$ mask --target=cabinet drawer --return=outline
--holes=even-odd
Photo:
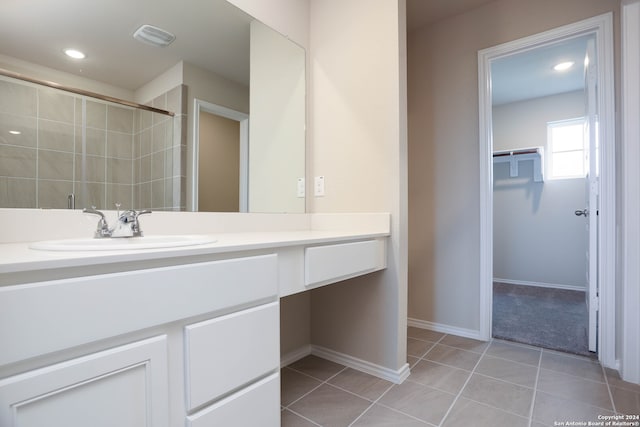
[[[0,356],[0,366],[5,364],[150,327],[257,301],[278,297],[278,273],[277,254],[266,255],[110,274],[83,277],[32,284],[0,287],[0,342],[4,344]]]
[[[187,409],[192,410],[275,370],[279,368],[279,301],[187,326],[185,330]]]
[[[305,249],[305,283],[306,287],[323,285],[378,270],[386,267],[385,239],[374,239],[365,241],[340,244],[309,247]]]
[[[247,427],[280,427],[280,387],[279,374],[276,373],[246,388],[187,418],[186,427],[226,427],[230,426]]]

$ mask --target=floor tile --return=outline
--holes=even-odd
[[[640,384],[631,383],[622,380],[618,371],[608,368],[604,368],[608,384],[611,386],[627,390],[637,392],[635,393],[640,393]]]
[[[454,394],[456,394],[462,389],[471,372],[425,360],[421,360],[415,366],[411,368],[411,372],[409,380],[444,391]]]
[[[528,418],[522,417],[502,411],[498,409],[464,398],[459,398],[455,404],[442,425],[444,427],[475,426],[487,426],[496,427],[500,426],[519,427],[528,427]]]
[[[455,399],[454,395],[447,393],[416,383],[407,380],[402,384],[393,386],[379,401],[380,404],[384,405],[427,422],[438,425]]]
[[[349,368],[348,368],[330,380],[329,383],[336,386],[356,394],[366,399],[373,400],[377,399],[387,390],[393,385],[393,383],[365,373]]]
[[[321,384],[323,382],[287,368],[283,368],[281,371],[281,405],[287,406]]]
[[[412,367],[418,363],[421,359],[413,356],[408,355],[407,358],[407,363]]]
[[[424,341],[411,338],[407,338],[407,354],[418,358],[422,357],[433,347],[434,343],[429,341]]]
[[[374,405],[366,411],[352,426],[369,427],[424,427],[428,425],[424,422],[415,419],[409,416],[379,405]]]
[[[319,425],[299,416],[287,410],[283,410],[281,414],[281,427],[315,427]]]
[[[494,379],[477,374],[473,374],[463,391],[462,396],[469,399],[492,406],[499,409],[526,417],[529,416],[534,393],[533,389],[528,388]]]
[[[542,355],[541,368],[576,376],[601,382],[605,381],[601,365],[596,361],[589,359],[576,356],[562,354],[545,350]]]
[[[414,327],[408,327],[408,337],[427,341],[436,342],[446,335],[443,333],[437,332],[425,329]]]
[[[541,354],[541,350],[537,348],[499,341],[494,340],[490,345],[485,354],[506,359],[517,362],[531,365],[538,366]]]
[[[371,405],[371,402],[327,384],[324,384],[290,406],[291,410],[325,427],[342,427],[347,426],[351,423]]]
[[[325,381],[338,373],[345,368],[344,366],[312,355],[310,355],[289,365],[288,367],[311,376],[320,380]]]
[[[473,369],[480,358],[480,354],[459,349],[452,347],[437,344],[426,354],[425,359],[431,360],[437,362],[454,367],[471,371]]]
[[[485,349],[489,346],[489,342],[480,341],[478,340],[461,337],[453,335],[447,335],[438,343],[461,349],[474,352],[483,353]]]
[[[581,378],[571,375],[566,375],[558,372],[542,369],[541,368],[538,379],[537,389],[549,394],[560,397],[573,400],[593,406],[609,410],[613,410],[608,389],[606,384]]]
[[[554,425],[554,422],[564,422],[568,420],[578,422],[598,421],[598,415],[613,415],[613,412],[571,400],[551,395],[537,390],[533,413],[533,420],[545,425]]]
[[[619,413],[627,415],[640,415],[640,394],[633,391],[623,389],[615,387],[611,387],[611,391],[616,411]]]
[[[527,387],[534,388],[537,375],[538,368],[533,366],[485,355],[480,361],[475,372],[491,377],[520,385]]]

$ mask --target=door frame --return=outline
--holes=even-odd
[[[249,172],[249,115],[226,107],[195,98],[193,112],[194,116],[193,123],[193,147],[191,161],[192,168],[191,193],[192,194],[190,210],[195,212],[198,211],[198,186],[199,132],[199,121],[201,112],[209,113],[239,122],[240,132],[240,149],[239,153],[240,161],[239,168],[240,172],[239,183],[239,212],[248,212],[248,194]]]
[[[598,313],[598,356],[602,364],[608,367],[615,367],[615,287],[616,267],[615,252],[616,248],[615,161],[615,132],[613,36],[613,16],[612,12],[478,51],[480,173],[480,337],[486,340],[492,338],[493,255],[493,186],[492,149],[491,61],[566,39],[591,34],[595,35],[598,67],[597,74],[599,115],[600,121],[599,133],[600,141],[600,172],[599,193],[600,199],[599,214],[600,226],[598,232],[599,239],[598,274],[600,309]]]

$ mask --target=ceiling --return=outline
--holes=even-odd
[[[252,18],[224,0],[193,0],[185,1],[151,0],[3,0],[0,16],[0,54],[27,61],[131,90],[137,89],[182,60],[215,72],[229,79],[248,85],[249,75],[249,24]],[[176,40],[169,47],[161,48],[142,43],[132,38],[133,33],[143,24],[154,25],[175,34]],[[73,47],[87,53],[85,60],[71,60],[63,55],[63,49]]]

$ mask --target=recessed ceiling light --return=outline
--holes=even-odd
[[[21,133],[20,131],[12,130],[10,130],[9,133],[13,135],[20,135]]]
[[[574,62],[572,61],[568,61],[566,62],[558,63],[558,64],[554,66],[554,70],[559,71],[565,71],[571,68],[574,64]]]
[[[65,49],[64,52],[66,55],[72,58],[77,59],[82,59],[86,58],[86,55],[82,52],[78,50],[74,49]]]

